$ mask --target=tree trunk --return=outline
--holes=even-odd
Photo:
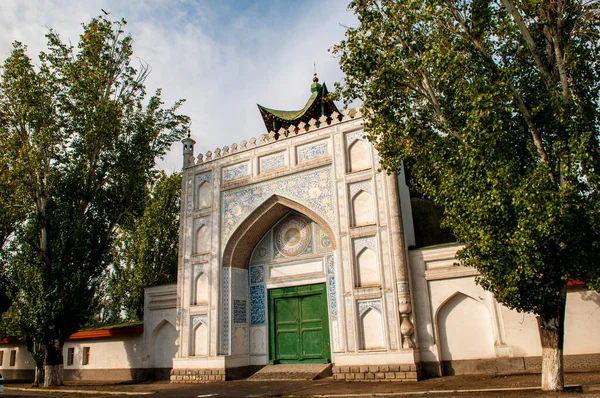
[[[44,380],[44,368],[41,366],[37,366],[36,364],[35,370],[33,387],[39,387],[40,383],[40,382]]]
[[[62,364],[58,365],[46,365],[45,368],[44,386],[46,387],[59,386],[63,385],[63,365]]]
[[[564,326],[566,302],[566,285],[556,304],[556,310],[553,315],[541,315],[537,317],[542,349],[542,378],[541,387],[543,391],[563,391],[564,385],[563,351],[564,339]]]
[[[63,385],[63,365],[62,346],[64,345],[57,340],[54,340],[45,345],[46,354],[45,352],[45,368],[44,387],[60,386]]]

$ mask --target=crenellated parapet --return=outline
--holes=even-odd
[[[187,167],[205,164],[220,158],[261,147],[275,142],[287,139],[322,128],[334,125],[363,117],[362,108],[359,106],[352,109],[344,109],[339,112],[333,112],[329,116],[323,115],[317,120],[313,118],[308,121],[308,123],[301,122],[297,125],[290,125],[287,129],[281,128],[277,131],[271,131],[267,134],[261,134],[258,138],[252,137],[248,140],[242,140],[239,144],[235,143],[218,148],[213,151],[208,151],[204,154],[199,154],[196,158],[192,157],[188,158]]]

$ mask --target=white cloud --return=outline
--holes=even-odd
[[[134,39],[135,56],[150,64],[152,71],[146,83],[149,93],[162,86],[164,102],[169,105],[181,97],[187,99],[181,111],[192,118],[192,137],[197,141],[196,152],[204,152],[267,132],[255,103],[279,109],[297,109],[302,107],[309,96],[314,61],[321,81],[326,81],[331,89],[334,82],[342,77],[337,62],[327,50],[344,37],[344,29],[340,24],[354,24],[354,16],[346,10],[347,0],[291,2],[275,1],[178,1],[140,0],[123,2],[116,0],[54,0],[2,0],[0,7],[0,56],[3,60],[9,54],[12,40],[18,40],[28,45],[32,56],[45,48],[45,34],[48,28],[54,28],[62,37],[76,43],[81,32],[81,24],[100,14],[103,7],[115,19],[123,17],[129,22],[126,28]],[[179,170],[181,166],[181,147],[176,143],[162,165],[168,171]]]

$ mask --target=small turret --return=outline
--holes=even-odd
[[[190,133],[188,131],[188,136],[182,140],[183,146],[183,167],[185,168],[189,166],[190,164],[191,159],[193,159],[194,155],[194,151],[193,147],[196,142],[190,137]]]

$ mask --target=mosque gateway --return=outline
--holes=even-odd
[[[194,139],[183,139],[183,182],[177,284],[146,288],[143,323],[119,325],[75,333],[64,343],[65,379],[116,380],[167,378],[176,383],[219,381],[243,377],[265,378],[276,377],[278,371],[317,377],[332,374],[337,380],[411,380],[438,375],[540,370],[541,348],[535,317],[504,308],[475,283],[476,270],[455,265],[455,253],[460,248],[447,234],[441,233],[435,210],[422,198],[411,198],[402,173],[393,176],[380,171],[378,155],[364,133],[361,109],[339,110],[327,97],[327,88],[314,77],[308,103],[299,111],[281,111],[258,106],[268,133],[203,154],[194,153]],[[600,327],[599,295],[580,286],[569,286],[564,350],[566,369],[600,367],[600,341],[594,334]],[[7,380],[23,379],[33,375],[34,362],[21,341],[5,340],[0,341],[0,371]]]

